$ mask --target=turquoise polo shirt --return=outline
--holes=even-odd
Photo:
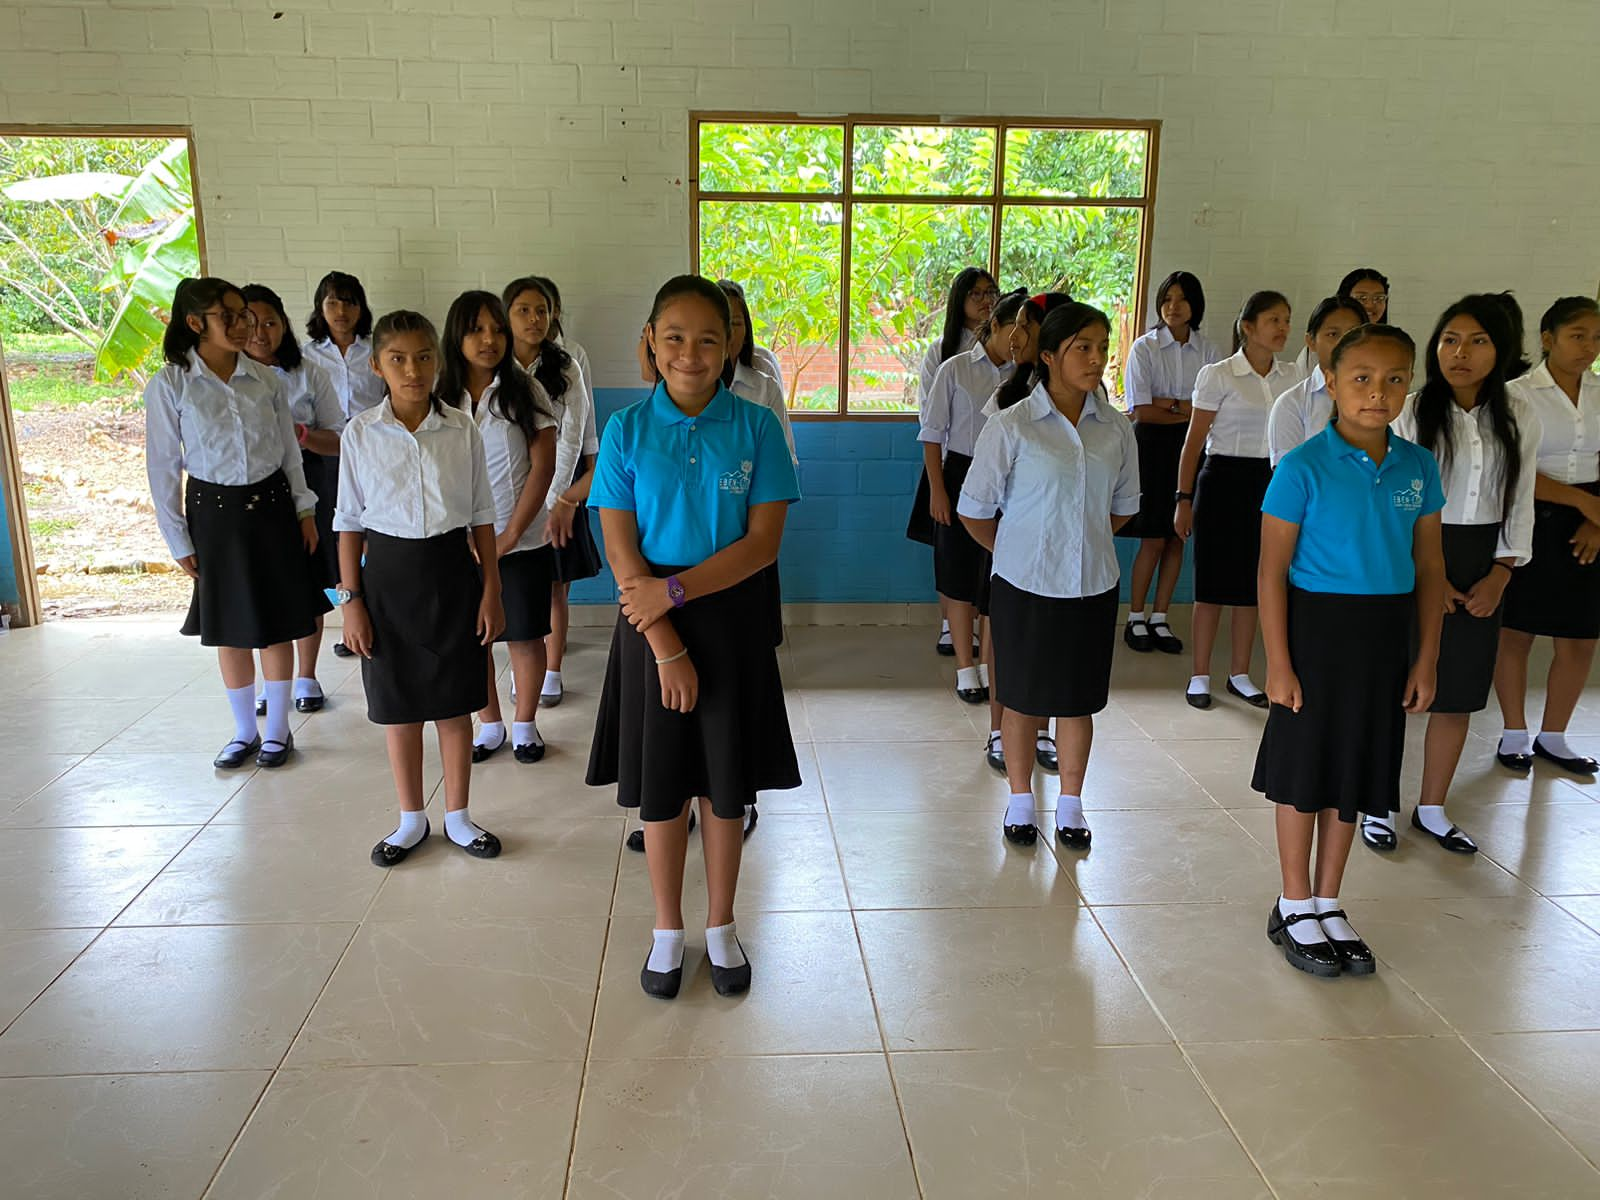
[[[649,397],[618,412],[604,429],[588,504],[593,507],[633,512],[638,528],[641,554],[652,564],[684,567],[697,565],[747,534],[749,507],[768,502],[794,502],[800,498],[797,475],[780,422],[770,410],[743,399],[722,385],[699,416],[688,417],[671,401],[664,384],[658,384]]]
[[[1388,431],[1388,448],[1380,465],[1345,440],[1334,424],[1287,454],[1276,468],[1263,501],[1263,513],[1300,526],[1289,574],[1290,584],[1305,591],[1347,594],[1387,595],[1409,593],[1414,589],[1413,529],[1419,518],[1442,511],[1444,500],[1436,459],[1419,446]]]

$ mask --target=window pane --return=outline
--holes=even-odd
[[[699,204],[700,273],[711,278],[730,278],[744,285],[758,344],[774,350],[780,362],[791,410],[837,412],[838,359],[842,247],[842,215],[837,204],[777,202],[705,202]]]
[[[942,328],[945,301],[951,280],[963,266],[988,266],[993,212],[988,205],[858,204],[853,209],[851,264],[851,340],[848,381],[848,405],[850,412],[917,412],[918,368],[929,344]]]
[[[1050,289],[1067,291],[1076,299],[1104,310],[1111,319],[1111,361],[1107,373],[1108,390],[1114,395],[1120,392],[1122,353],[1138,332],[1132,328],[1136,306],[1135,287],[1138,265],[1141,209],[1121,207],[1009,207],[1003,210],[1001,233],[1001,275],[1007,286],[1023,286],[1034,292]]]
[[[860,194],[947,195],[982,195],[993,191],[996,134],[993,128],[903,126],[856,126],[854,133],[853,156],[853,192]]]
[[[699,188],[704,192],[748,192],[839,193],[843,187],[843,127],[832,125],[772,124],[754,123],[725,124],[701,123],[699,127]]]
[[[1088,130],[1011,128],[1006,135],[1005,191],[1006,195],[1103,198],[1140,197],[1144,195],[1148,136],[1145,130]]]

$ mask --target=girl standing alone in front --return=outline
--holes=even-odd
[[[761,571],[777,559],[788,504],[799,498],[795,469],[773,413],[735,396],[720,382],[732,325],[727,297],[713,282],[693,275],[673,278],[657,292],[646,331],[661,381],[647,399],[618,412],[606,428],[590,498],[601,515],[606,550],[621,596],[587,778],[594,787],[616,784],[619,805],[640,810],[655,908],[654,940],[640,977],[647,994],[672,998],[681,986],[684,937],[682,898],[689,804],[699,797],[708,893],[706,943],[714,988],[726,996],[748,989],[751,971],[735,928],[733,911],[747,810],[759,791],[799,787],[798,765],[788,724]]]
[[[1283,458],[1265,495],[1261,525],[1260,598],[1272,707],[1260,745],[1252,786],[1273,801],[1283,889],[1269,916],[1267,935],[1292,966],[1315,975],[1372,974],[1376,960],[1347,921],[1338,899],[1358,813],[1383,817],[1397,807],[1407,713],[1426,712],[1434,696],[1444,592],[1439,512],[1445,505],[1434,457],[1388,429],[1406,401],[1416,350],[1409,336],[1394,327],[1365,325],[1348,334],[1333,352],[1327,384],[1338,414],[1333,425]],[[1414,610],[1418,650],[1411,651]]]
[[[336,529],[340,532],[341,587],[346,643],[361,659],[369,720],[385,727],[388,755],[401,809],[398,827],[371,850],[371,861],[382,868],[397,865],[432,831],[423,810],[423,733],[426,722],[435,723],[444,771],[445,828],[448,839],[474,857],[491,858],[501,853],[500,839],[473,823],[468,810],[473,713],[486,703],[485,650],[504,627],[494,525],[496,513],[481,436],[471,416],[435,396],[440,343],[432,323],[416,312],[397,311],[382,318],[374,328],[372,364],[387,389],[386,400],[348,423],[343,439]]]

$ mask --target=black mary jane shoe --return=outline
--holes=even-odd
[[[451,844],[456,845],[465,853],[473,857],[483,859],[490,859],[498,857],[503,849],[499,838],[492,833],[485,831],[479,835],[470,843],[464,846],[460,846],[451,839]]]
[[[373,865],[386,868],[400,864],[414,850],[427,840],[431,832],[431,828],[426,818],[423,835],[414,846],[408,848],[381,841],[372,849],[370,857]]]
[[[1186,691],[1184,695],[1187,704],[1192,708],[1200,710],[1206,710],[1211,708],[1213,701],[1209,692],[1192,692]]]
[[[1038,833],[1037,828],[1033,823],[1013,825],[1008,824],[1003,826],[1004,837],[1012,843],[1021,846],[1031,846],[1035,845]]]
[[[312,714],[323,710],[326,703],[326,697],[322,694],[299,697],[294,700],[294,706],[297,712],[304,714]]]
[[[1413,810],[1411,821],[1413,828],[1433,838],[1445,849],[1456,853],[1473,854],[1478,853],[1478,847],[1466,834],[1453,824],[1445,834],[1438,834],[1426,827],[1421,821],[1417,812]]]
[[[1324,935],[1336,951],[1344,973],[1352,975],[1370,975],[1376,972],[1376,963],[1373,954],[1362,939],[1342,940],[1331,938],[1324,929]],[[1316,914],[1319,922],[1330,918],[1348,919],[1343,909],[1336,909],[1325,913]]]
[[[1398,843],[1396,832],[1371,818],[1364,817],[1361,822],[1360,835],[1362,842],[1372,850],[1385,853],[1396,850]]]
[[[266,769],[275,769],[285,764],[294,748],[293,734],[289,734],[285,740],[267,739],[262,742],[256,760],[257,766]]]
[[[474,743],[471,754],[471,763],[477,764],[485,761],[507,745],[510,739],[508,735],[504,735],[499,743],[491,747]]]
[[[237,739],[229,741],[213,761],[214,767],[220,769],[235,769],[241,766],[262,748],[262,740],[257,737],[248,742]]]
[[[640,978],[642,990],[648,995],[659,998],[668,999],[675,998],[680,991],[683,971],[681,966],[667,972],[659,972],[648,969],[648,955],[646,963],[642,969]]]
[[[349,658],[354,657],[354,652],[341,641],[333,643],[332,650],[336,657],[343,658]]]
[[[1227,681],[1226,687],[1228,692],[1253,707],[1260,709],[1270,709],[1270,700],[1264,692],[1258,692],[1252,695],[1247,695],[1233,683],[1231,679]]]
[[[1126,622],[1124,630],[1123,639],[1128,647],[1139,653],[1149,653],[1155,648],[1150,625],[1142,620]]]
[[[1169,655],[1178,655],[1184,650],[1184,643],[1172,633],[1169,625],[1164,622],[1158,622],[1151,625],[1151,637],[1156,650]]]
[[[747,842],[755,830],[759,819],[759,810],[753,805],[747,810],[743,833],[743,840]]]
[[[957,697],[965,703],[975,705],[987,703],[991,697],[988,687],[981,687],[965,689],[957,687],[956,692]]]
[[[1076,828],[1057,826],[1058,841],[1065,847],[1072,850],[1087,850],[1091,849],[1092,831],[1086,828]]]
[[[748,991],[751,983],[751,968],[748,958],[744,953],[742,945],[736,936],[736,943],[746,960],[741,966],[726,968],[717,966],[714,962],[710,964],[713,987],[720,996],[734,996]]]
[[[513,756],[518,763],[531,765],[539,762],[544,758],[546,751],[546,745],[542,741],[513,747]]]
[[[989,767],[1003,774],[1006,769],[1006,761],[1002,742],[997,735],[993,735],[986,741],[985,760]]]
[[[1048,772],[1059,772],[1059,763],[1055,739],[1046,733],[1036,737],[1036,751],[1035,758],[1040,768]]]
[[[1317,922],[1316,914],[1305,913],[1282,916],[1275,901],[1269,913],[1267,936],[1271,943],[1282,948],[1287,962],[1297,969],[1318,977],[1335,978],[1344,971],[1343,962],[1336,948],[1325,936],[1322,941],[1306,944],[1297,943],[1288,927],[1303,921]]]
[[[1496,760],[1502,767],[1520,773],[1525,773],[1531,770],[1533,765],[1533,755],[1529,753],[1510,754],[1501,751],[1497,748],[1495,755]]]
[[[952,639],[950,633],[942,633],[936,643],[936,653],[942,657],[955,657],[955,652]]]
[[[255,712],[258,717],[266,716],[267,704],[265,695],[264,693],[257,696]]]
[[[1600,764],[1595,759],[1585,756],[1560,756],[1543,747],[1539,739],[1535,738],[1533,742],[1533,755],[1543,759],[1572,774],[1583,777],[1593,777],[1600,769]]]

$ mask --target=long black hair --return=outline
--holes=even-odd
[[[555,338],[564,337],[564,329],[561,318],[562,310],[561,294],[558,286],[552,278],[540,275],[528,276],[544,291],[551,306],[551,316],[550,329]]]
[[[1449,322],[1461,315],[1475,320],[1488,335],[1496,351],[1494,365],[1479,387],[1476,403],[1488,409],[1494,434],[1502,448],[1504,492],[1502,514],[1508,514],[1520,474],[1520,428],[1511,410],[1506,387],[1507,371],[1515,365],[1518,349],[1503,302],[1496,295],[1468,294],[1443,311],[1427,344],[1424,361],[1425,381],[1415,400],[1416,443],[1433,452],[1446,471],[1453,451],[1449,408],[1455,403],[1454,391],[1439,362],[1438,343]]]
[[[659,288],[654,298],[647,323],[653,327],[665,307],[674,300],[687,296],[693,296],[704,300],[712,306],[720,318],[725,335],[731,338],[731,308],[726,294],[716,283],[702,276],[691,274],[683,274],[670,279]]]
[[[1166,325],[1159,313],[1170,288],[1177,286],[1192,310],[1189,325],[1190,330],[1199,330],[1205,311],[1205,298],[1202,285],[1195,275],[1185,270],[1175,270],[1162,281],[1156,293],[1156,320],[1151,329],[1157,329]]]
[[[1015,319],[1028,299],[1026,289],[1017,289],[999,298],[989,317],[977,332],[977,340],[979,344],[985,343],[1000,327],[1014,323]]]
[[[284,334],[274,354],[275,364],[286,371],[292,371],[300,367],[303,361],[303,355],[286,312],[283,302],[276,292],[265,285],[250,282],[240,290],[247,306],[253,303],[264,303],[275,311],[284,328]]]
[[[518,298],[527,291],[536,291],[544,297],[550,309],[550,322],[532,373],[551,400],[562,405],[568,386],[567,368],[573,357],[553,339],[559,335],[559,324],[556,317],[559,302],[552,283],[542,277],[525,276],[514,280],[503,289],[501,296],[502,313],[508,313]],[[510,331],[507,325],[508,347],[510,343]]]
[[[1306,330],[1308,336],[1315,338],[1326,321],[1336,312],[1344,311],[1358,318],[1358,325],[1365,325],[1371,323],[1364,308],[1357,301],[1347,296],[1337,295],[1325,298],[1313,309]]]
[[[1561,327],[1585,316],[1600,316],[1600,304],[1588,296],[1570,296],[1557,299],[1542,315],[1540,322],[1541,344],[1545,333],[1554,336]],[[1548,359],[1548,350],[1542,350],[1541,359]]]
[[[1378,283],[1383,289],[1386,297],[1390,288],[1389,280],[1381,272],[1369,267],[1362,267],[1351,271],[1341,280],[1336,291],[1337,296],[1349,298],[1353,290],[1359,283],[1370,281]],[[1379,319],[1379,323],[1387,322],[1388,316],[1388,298],[1385,298],[1383,313]]]
[[[1036,355],[1034,363],[1016,363],[1012,375],[1000,385],[995,394],[997,408],[1003,410],[1010,407],[1030,394],[1037,381],[1038,361]],[[1028,319],[1032,322],[1041,324],[1049,313],[1062,306],[1073,303],[1072,298],[1064,292],[1046,292],[1032,297],[1018,306],[1016,320]]]
[[[1232,338],[1232,353],[1238,353],[1244,343],[1243,324],[1248,321],[1253,323],[1265,313],[1278,306],[1293,309],[1289,301],[1282,293],[1271,290],[1262,290],[1251,294],[1245,302],[1233,325]]]
[[[531,444],[538,436],[537,416],[552,416],[542,397],[530,383],[529,377],[516,362],[506,312],[499,298],[489,291],[469,290],[452,302],[445,321],[438,392],[444,403],[461,406],[461,397],[467,391],[468,365],[462,350],[462,342],[471,333],[481,313],[486,312],[504,333],[505,349],[495,369],[499,384],[491,404],[491,411],[519,428]]]
[[[730,302],[730,308],[737,307],[743,318],[746,332],[743,344],[737,357],[738,364],[754,368],[754,329],[750,311],[744,289],[739,283],[728,279],[718,279],[716,284],[727,296]]]
[[[308,336],[315,341],[330,339],[331,333],[322,311],[323,301],[330,295],[347,303],[359,305],[362,311],[355,328],[355,337],[368,337],[374,330],[374,318],[363,286],[356,276],[340,271],[329,271],[319,282],[315,291],[312,309],[305,326]]]
[[[1042,357],[1046,351],[1054,352],[1091,325],[1100,324],[1110,330],[1111,322],[1105,313],[1090,305],[1074,301],[1056,307],[1045,317],[1040,330],[1038,346],[1039,354],[1037,365],[1038,382],[1049,386],[1049,366]]]
[[[1532,370],[1533,364],[1526,356],[1525,349],[1526,327],[1523,311],[1513,292],[1507,291],[1487,294],[1489,299],[1498,305],[1509,324],[1514,356],[1513,360],[1506,370],[1506,380],[1512,380],[1518,378]]]
[[[214,277],[189,277],[180,281],[175,290],[171,310],[171,317],[163,337],[163,356],[168,363],[184,368],[189,367],[188,354],[200,345],[203,336],[188,326],[187,317],[196,316],[205,321],[205,314],[231,294],[244,298],[240,288],[225,280]]]
[[[436,328],[426,316],[413,310],[395,310],[377,319],[372,330],[372,362],[377,363],[384,346],[395,337],[411,333],[420,333],[426,336],[437,355],[440,348],[440,339]],[[435,412],[443,408],[436,377],[434,390],[430,393],[430,405]],[[388,386],[385,380],[385,395],[388,396]]]
[[[980,281],[986,281],[997,287],[994,277],[985,269],[977,267],[966,267],[956,274],[949,289],[941,338],[939,362],[947,361],[961,349],[961,339],[965,326],[964,303]]]

